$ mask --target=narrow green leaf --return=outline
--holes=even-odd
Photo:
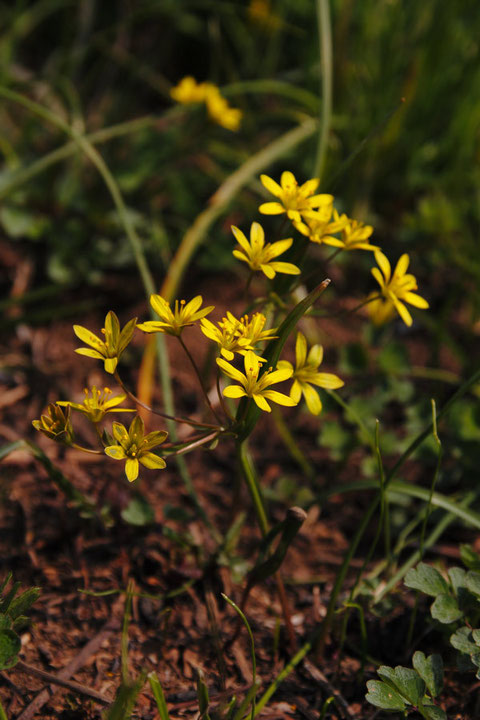
[[[31,607],[38,598],[42,589],[36,586],[25,591],[13,600],[8,610],[8,613],[12,618],[14,620],[28,612]]]
[[[23,440],[19,440],[0,446],[0,461],[6,457],[12,452],[18,449],[26,447]],[[4,589],[0,588],[0,592]]]
[[[432,697],[437,697],[441,691],[443,686],[443,662],[442,657],[438,654],[433,654],[427,657],[420,650],[414,653],[412,660],[413,667],[424,681]]]
[[[462,544],[460,547],[460,553],[463,564],[470,570],[480,570],[480,555],[473,549],[471,545],[466,544]]]
[[[157,674],[153,671],[148,674],[148,678],[151,689],[155,699],[158,711],[160,716],[160,720],[170,720],[170,715],[166,703],[164,692],[160,682]]]
[[[456,621],[463,617],[463,611],[458,606],[457,600],[451,595],[443,592],[442,594],[438,595],[431,607],[431,614],[433,618],[444,624],[448,624]]]
[[[5,629],[11,629],[12,625],[12,621],[9,615],[8,614],[0,613],[0,630]]]
[[[275,551],[265,561],[258,564],[250,571],[248,581],[251,586],[266,579],[275,573],[280,567],[284,559],[288,549],[306,518],[306,514],[303,509],[296,507],[292,507],[287,512],[285,520],[270,531],[263,541],[264,547],[269,547],[275,536],[282,530],[281,536]]]
[[[365,697],[368,702],[377,707],[387,710],[397,710],[401,711],[405,710],[406,705],[402,697],[391,687],[385,683],[377,680],[371,680],[367,682],[368,692]]]
[[[145,682],[145,675],[143,672],[133,683],[122,681],[118,689],[113,703],[103,715],[104,720],[128,720],[131,716],[138,696]]]
[[[211,720],[208,712],[209,704],[209,695],[207,686],[204,681],[204,674],[200,668],[196,668],[197,674],[197,696],[200,716],[201,720]]]
[[[440,594],[448,593],[448,584],[436,569],[422,562],[415,568],[412,568],[406,573],[404,582],[407,587],[418,590],[434,597]]]

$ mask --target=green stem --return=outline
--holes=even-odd
[[[321,179],[323,173],[331,121],[332,109],[332,86],[333,64],[331,27],[329,0],[316,0],[317,22],[320,52],[321,82],[321,95],[322,99],[321,108],[321,126],[313,177]]]
[[[221,423],[221,419],[215,410],[211,402],[209,397],[208,392],[204,384],[203,379],[197,366],[192,356],[181,335],[177,335],[178,339],[184,351],[187,356],[196,376],[198,380],[207,405],[210,410],[219,423]]]
[[[264,502],[262,496],[261,489],[253,464],[248,447],[247,440],[236,443],[236,449],[240,467],[252,499],[259,526],[263,537],[269,532],[269,524],[267,518]]]
[[[291,456],[308,478],[312,478],[314,476],[315,472],[314,468],[302,451],[296,441],[294,436],[289,429],[281,413],[276,407],[272,407],[272,415],[278,432]]]

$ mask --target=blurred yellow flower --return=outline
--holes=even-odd
[[[166,462],[160,457],[150,451],[164,441],[169,433],[162,431],[155,431],[144,435],[144,422],[140,416],[136,416],[130,425],[129,430],[121,423],[114,422],[112,428],[113,436],[118,443],[105,448],[105,453],[114,459],[126,461],[125,470],[128,479],[131,483],[139,476],[139,463],[150,469],[162,469],[166,467]]]
[[[210,306],[200,309],[203,301],[202,296],[198,295],[187,303],[185,300],[176,300],[173,312],[169,304],[164,298],[159,295],[154,294],[150,296],[150,302],[151,306],[157,315],[161,318],[160,321],[147,321],[136,326],[145,332],[150,333],[160,332],[175,336],[180,336],[184,327],[192,325],[198,320],[204,317],[214,309],[214,306]]]
[[[276,338],[275,337],[276,328],[264,329],[267,319],[263,313],[259,312],[253,314],[250,320],[248,315],[244,315],[241,320],[241,331],[244,337],[247,338],[253,349],[258,343]]]
[[[235,352],[243,354],[248,349],[252,349],[249,339],[243,335],[243,327],[240,320],[234,317],[232,313],[227,312],[227,317],[223,319],[216,325],[206,318],[201,319],[201,329],[205,336],[217,343],[219,347],[221,355],[227,360],[233,360]]]
[[[237,381],[240,385],[230,385],[224,388],[223,393],[226,397],[237,398],[244,396],[251,397],[259,408],[267,412],[272,412],[268,400],[286,406],[293,406],[297,403],[286,395],[274,390],[268,389],[271,385],[282,382],[292,376],[291,369],[266,370],[259,376],[261,365],[261,359],[256,356],[252,350],[246,352],[244,359],[245,374],[241,372],[223,358],[217,358],[217,363],[227,376]]]
[[[117,407],[126,399],[126,394],[111,397],[112,391],[108,388],[104,388],[102,391],[93,386],[91,391],[84,389],[85,399],[82,404],[66,401],[57,401],[57,405],[74,409],[79,411],[86,415],[92,423],[97,423],[101,422],[105,415],[112,412],[136,412],[136,410],[131,408],[121,408]]]
[[[185,76],[170,92],[171,98],[182,104],[201,103],[205,103],[210,118],[215,122],[225,128],[234,131],[238,130],[241,122],[242,112],[238,109],[231,107],[227,101],[221,94],[219,89],[216,85],[207,82],[197,83],[195,79],[191,76]]]
[[[316,344],[311,347],[307,355],[307,342],[305,336],[298,331],[296,341],[295,354],[296,358],[295,369],[289,361],[280,361],[277,366],[282,369],[290,369],[292,373],[293,384],[290,393],[292,399],[297,405],[303,393],[309,411],[315,415],[321,414],[322,404],[317,391],[311,386],[314,385],[326,389],[335,389],[343,387],[344,383],[336,374],[318,372],[318,368],[323,359],[323,349],[321,345]]]
[[[90,345],[90,348],[79,348],[74,351],[79,354],[90,357],[104,360],[104,368],[106,372],[113,374],[120,358],[123,352],[130,342],[133,335],[137,318],[131,319],[121,331],[120,324],[117,316],[113,311],[109,311],[105,319],[105,326],[101,331],[105,337],[104,341],[86,328],[77,324],[73,326],[74,331],[78,338],[88,345]]]
[[[381,296],[377,298],[377,293],[373,293],[368,297],[375,298],[368,304],[368,310],[373,322],[378,325],[383,324],[394,316],[396,311],[407,326],[411,326],[413,321],[410,313],[405,304],[406,303],[418,308],[425,309],[429,307],[428,301],[412,291],[418,288],[416,278],[411,274],[406,274],[410,260],[408,254],[403,254],[400,258],[392,275],[389,259],[378,249],[375,253],[375,259],[380,269],[372,268],[371,272],[381,289]]]
[[[50,439],[68,446],[72,445],[74,441],[74,433],[70,418],[71,411],[69,406],[65,412],[55,404],[52,403],[48,405],[47,414],[42,414],[40,420],[33,420],[32,425],[37,431],[41,432]]]
[[[290,248],[293,242],[292,238],[281,240],[277,242],[264,244],[265,237],[263,228],[259,223],[253,222],[251,226],[250,237],[250,243],[239,228],[232,226],[232,231],[240,247],[233,250],[233,255],[238,259],[247,263],[252,271],[262,271],[269,279],[273,279],[278,271],[279,273],[295,275],[300,273],[300,269],[292,263],[275,261],[274,259]]]
[[[262,174],[260,177],[262,183],[269,192],[278,198],[279,202],[270,202],[264,203],[259,207],[259,211],[264,214],[273,215],[280,214],[286,212],[289,219],[296,222],[300,222],[303,214],[317,208],[331,205],[333,201],[333,196],[328,194],[321,194],[313,195],[319,184],[319,179],[312,179],[299,186],[294,175],[288,171],[284,171],[281,176],[280,185],[268,176]]]
[[[302,221],[292,223],[297,230],[313,242],[319,244],[325,243],[329,244],[328,241],[332,241],[339,242],[336,238],[331,237],[332,234],[341,231],[348,224],[348,219],[346,215],[339,215],[337,211],[333,207],[333,195],[332,198],[332,203],[326,204],[318,210],[313,210],[305,213]]]
[[[344,217],[344,223],[341,229],[341,238],[328,237],[324,238],[323,242],[328,245],[340,248],[344,250],[357,250],[377,251],[381,249],[377,246],[368,243],[368,239],[373,232],[373,227],[369,225],[365,225],[363,222],[351,219],[344,215],[340,218],[336,212],[334,211],[339,221]]]

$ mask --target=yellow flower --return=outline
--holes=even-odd
[[[276,338],[275,337],[276,328],[263,329],[267,320],[266,316],[259,312],[253,314],[250,321],[248,315],[244,315],[241,320],[241,330],[243,337],[247,338],[253,349],[258,343]]]
[[[242,117],[242,111],[236,108],[232,108],[224,97],[220,93],[219,88],[210,83],[206,83],[207,89],[205,100],[208,114],[213,121],[225,128],[232,131],[236,131],[239,129]]]
[[[171,97],[177,102],[183,104],[197,103],[205,101],[206,91],[205,83],[198,84],[192,76],[186,76],[181,80],[177,86],[172,88],[170,92]]]
[[[311,386],[314,385],[326,389],[335,389],[343,387],[344,383],[336,374],[318,372],[318,368],[323,359],[323,349],[321,345],[314,344],[307,353],[307,342],[305,336],[300,332],[297,333],[295,352],[296,357],[295,370],[289,361],[280,361],[278,367],[291,370],[294,382],[289,395],[297,405],[303,393],[309,411],[315,415],[321,414],[322,404],[317,391]]]
[[[247,263],[252,271],[262,271],[269,279],[273,279],[277,272],[285,274],[295,275],[300,273],[300,269],[292,263],[274,261],[274,259],[290,248],[293,242],[292,238],[281,240],[277,242],[265,244],[264,239],[265,237],[263,228],[259,223],[253,222],[251,226],[250,237],[250,243],[239,228],[232,226],[232,231],[240,247],[233,250],[233,255],[238,259]]]
[[[237,398],[244,396],[251,397],[260,409],[271,413],[271,408],[267,401],[268,400],[287,406],[293,406],[297,404],[289,397],[277,391],[269,389],[271,385],[281,382],[292,376],[292,370],[286,368],[273,371],[272,367],[264,371],[260,377],[261,359],[250,350],[245,353],[244,362],[245,374],[238,370],[223,358],[217,358],[217,363],[227,376],[237,381],[241,385],[230,385],[224,388],[223,393],[226,397]]]
[[[291,221],[300,222],[302,214],[321,207],[331,205],[333,201],[333,196],[328,194],[323,194],[313,195],[319,184],[319,179],[312,179],[299,186],[293,174],[288,171],[284,171],[281,176],[280,185],[266,175],[261,175],[260,178],[262,183],[269,192],[279,199],[279,202],[270,202],[264,203],[259,207],[259,211],[264,214],[273,215],[280,214],[286,212]]]
[[[136,409],[122,408],[117,407],[126,399],[126,394],[122,395],[110,397],[112,391],[108,388],[104,388],[102,391],[93,386],[91,390],[84,389],[85,397],[84,403],[80,404],[68,401],[57,401],[57,405],[71,408],[79,411],[86,415],[91,422],[95,424],[101,422],[105,415],[112,412],[136,412]],[[91,397],[88,396],[91,392]]]
[[[116,367],[121,355],[130,342],[133,335],[137,318],[130,320],[121,331],[120,324],[117,316],[113,311],[109,311],[105,319],[105,326],[101,332],[105,335],[105,340],[103,341],[90,331],[82,326],[78,325],[73,326],[74,331],[78,338],[88,345],[90,345],[90,348],[79,348],[75,350],[79,354],[90,357],[104,360],[104,370],[112,375],[115,371]]]
[[[68,446],[73,444],[74,438],[74,433],[70,418],[71,409],[68,407],[65,413],[58,405],[51,403],[47,409],[48,415],[41,415],[40,420],[32,420],[33,427],[44,434],[50,439]]]
[[[150,451],[164,441],[169,433],[162,431],[156,431],[144,435],[144,424],[141,416],[136,416],[127,431],[126,427],[120,423],[114,422],[112,428],[114,438],[118,443],[105,448],[105,452],[108,456],[118,460],[126,460],[125,469],[127,478],[131,482],[137,478],[139,473],[139,463],[150,469],[162,469],[166,467],[166,462],[160,457]]]
[[[182,104],[188,104],[204,102],[206,106],[208,114],[212,120],[223,127],[233,131],[238,130],[241,121],[242,113],[239,109],[232,108],[227,101],[221,94],[219,89],[216,85],[207,82],[197,83],[195,79],[191,76],[186,76],[181,80],[177,86],[171,89],[170,94],[173,99]]]
[[[205,336],[217,343],[219,347],[221,355],[228,360],[233,360],[235,352],[243,354],[248,349],[252,349],[249,339],[243,335],[243,327],[240,320],[234,317],[232,313],[227,312],[227,317],[222,319],[217,326],[209,320],[205,318],[201,319],[201,329]]]
[[[367,306],[373,322],[378,325],[382,324],[392,318],[396,310],[407,326],[411,326],[413,321],[410,313],[405,304],[406,303],[418,308],[425,309],[429,307],[428,301],[412,291],[418,288],[416,279],[413,275],[406,272],[410,261],[408,254],[403,254],[400,258],[392,275],[390,262],[382,252],[378,250],[375,253],[375,259],[380,269],[372,268],[371,272],[381,288],[381,297],[374,300]],[[375,297],[376,293],[372,293],[369,297]]]
[[[344,214],[340,216],[332,204],[328,204],[316,211],[312,210],[304,215],[303,221],[293,223],[297,230],[313,242],[319,244],[325,243],[330,244],[329,241],[340,242],[335,238],[331,237],[332,234],[341,231],[345,227],[348,222],[348,218]],[[333,212],[333,221],[331,220]]]
[[[168,302],[162,296],[153,294],[150,298],[150,303],[154,311],[162,319],[159,321],[148,321],[137,325],[137,327],[145,332],[150,333],[160,332],[175,336],[180,336],[184,327],[192,325],[198,320],[204,317],[214,309],[214,306],[210,306],[200,309],[203,301],[202,296],[198,295],[187,303],[184,299],[180,301],[176,300],[173,312]]]
[[[366,225],[362,222],[342,216],[345,220],[345,224],[341,229],[341,239],[330,237],[324,238],[323,242],[328,245],[340,248],[344,250],[358,250],[377,251],[381,249],[378,246],[372,245],[367,241],[373,232],[373,226]]]

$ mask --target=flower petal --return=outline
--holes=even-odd
[[[415,307],[423,309],[429,308],[429,303],[423,298],[417,294],[411,292],[407,292],[403,297],[404,300]]]
[[[105,453],[110,457],[114,459],[125,459],[126,457],[125,451],[123,449],[120,445],[109,446],[104,449]]]
[[[259,408],[267,412],[271,412],[271,410],[270,406],[262,395],[258,394],[254,394],[253,399]]]
[[[265,236],[264,231],[261,225],[257,222],[253,222],[251,226],[250,235],[250,241],[252,252],[256,255],[261,252],[264,246],[264,242]]]
[[[92,332],[86,328],[82,326],[78,325],[74,325],[73,329],[77,337],[88,345],[94,348],[101,353],[105,351],[105,343]]]
[[[216,361],[218,365],[223,371],[227,376],[243,384],[242,385],[246,383],[246,376],[242,373],[236,368],[228,362],[222,358],[217,358]]]
[[[308,409],[313,415],[319,415],[322,409],[322,404],[319,396],[316,390],[306,383],[303,387],[303,392]]]
[[[302,368],[305,364],[307,351],[307,342],[305,337],[302,332],[298,332],[296,339],[295,353],[296,359],[296,369]]]
[[[223,391],[223,395],[227,397],[234,398],[239,398],[248,395],[242,386],[241,388],[239,385],[230,385],[225,387]]]
[[[162,469],[166,467],[166,463],[164,459],[157,455],[153,453],[148,453],[139,457],[139,462],[143,465],[149,469]]]
[[[292,407],[297,404],[292,398],[284,394],[274,390],[266,390],[263,394],[264,397],[278,404],[285,406]]]
[[[139,472],[139,461],[135,458],[127,458],[125,466],[125,471],[128,481],[132,482],[137,479]]]
[[[269,202],[261,204],[258,209],[260,213],[270,215],[275,215],[280,214],[285,212],[285,208],[280,203],[276,202]]]
[[[375,259],[383,274],[385,279],[385,282],[388,283],[390,279],[391,275],[391,267],[390,263],[388,259],[384,254],[384,253],[380,251],[376,251],[374,254]]]
[[[269,267],[271,268],[276,272],[292,275],[297,275],[301,273],[301,269],[292,263],[274,261],[274,262],[269,263]]]
[[[260,179],[265,188],[272,194],[276,197],[281,197],[282,193],[282,189],[278,183],[268,176],[264,174],[260,174]]]

